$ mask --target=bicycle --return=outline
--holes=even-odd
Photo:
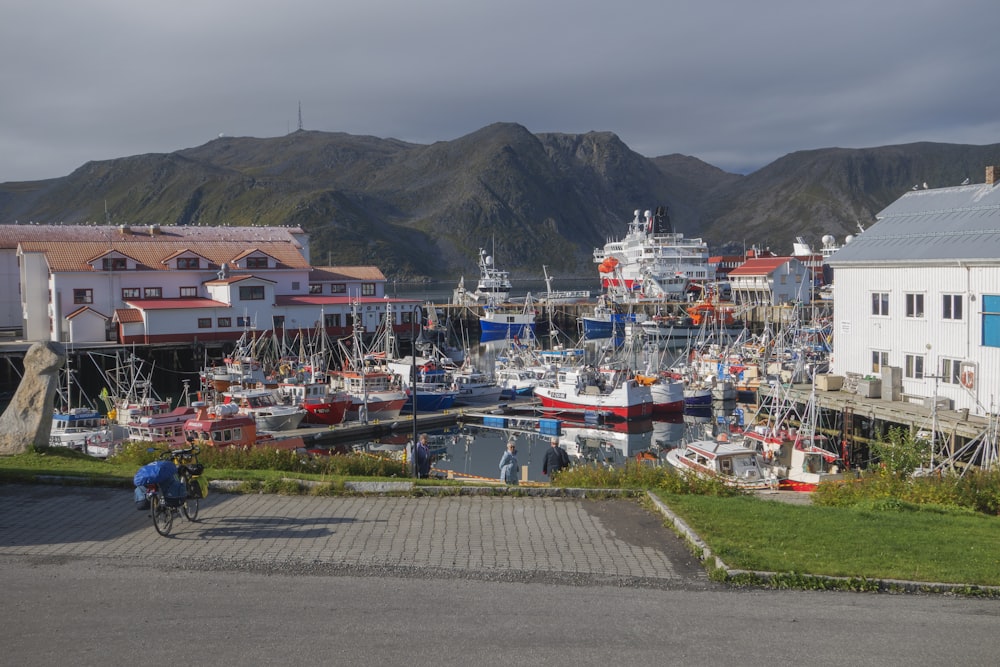
[[[205,467],[198,462],[197,456],[200,452],[200,446],[193,444],[186,448],[169,450],[160,456],[168,455],[177,467],[178,477],[184,485],[186,494],[181,509],[185,517],[190,521],[196,521],[199,512],[200,500],[205,494],[199,479]]]
[[[191,523],[197,520],[200,507],[200,500],[204,495],[203,487],[198,480],[204,468],[196,459],[201,450],[196,444],[187,448],[172,450],[166,450],[160,453],[157,461],[146,466],[137,475],[137,481],[147,468],[151,468],[142,479],[141,487],[152,516],[154,527],[159,534],[165,536],[169,535],[176,515],[182,513]]]

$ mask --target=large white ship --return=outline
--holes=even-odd
[[[649,299],[684,300],[685,292],[692,281],[705,283],[715,279],[710,267],[708,245],[700,238],[687,238],[681,233],[673,232],[664,207],[658,207],[655,215],[648,210],[643,214],[636,210],[625,237],[620,240],[607,242],[603,247],[594,250],[594,262],[598,264],[603,287],[614,299],[622,301]]]

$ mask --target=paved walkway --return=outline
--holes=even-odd
[[[178,566],[348,572],[422,576],[447,576],[651,586],[710,586],[703,569],[681,541],[663,525],[663,519],[630,500],[599,500],[523,497],[325,497],[214,494],[202,501],[198,523],[176,517],[170,537],[157,535],[147,512],[134,509],[131,491],[80,487],[0,485],[0,556],[31,557],[71,557],[158,560]]]

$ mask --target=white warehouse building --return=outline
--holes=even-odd
[[[877,215],[877,223],[828,258],[835,272],[834,291],[834,372],[880,376],[885,367],[900,368],[902,395],[930,398],[958,410],[968,409],[971,414],[986,415],[1000,412],[1000,186],[1000,167],[987,167],[985,183],[909,191]]]

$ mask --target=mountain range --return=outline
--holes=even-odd
[[[375,137],[301,130],[277,138],[221,137],[196,148],[86,163],[64,178],[0,184],[0,222],[19,223],[300,226],[310,233],[313,265],[378,265],[390,280],[446,279],[475,274],[481,247],[515,277],[540,278],[543,264],[559,277],[595,277],[592,249],[623,235],[634,211],[666,206],[675,231],[705,238],[714,253],[740,252],[753,245],[786,255],[797,236],[817,247],[823,234],[840,239],[872,224],[877,213],[912,187],[957,185],[967,178],[981,183],[986,165],[1000,165],[1000,144],[986,146],[922,143],[861,149],[826,148],[793,152],[748,175],[728,173],[696,158],[678,154],[649,158],[635,153],[612,132],[534,134],[516,123],[495,123],[458,139],[425,145]]]

